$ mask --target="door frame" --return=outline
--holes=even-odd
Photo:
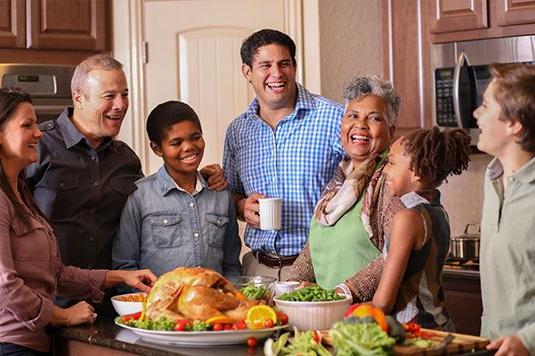
[[[145,127],[144,123],[147,112],[145,97],[145,75],[143,59],[144,32],[143,30],[144,2],[164,1],[166,0],[115,0],[113,4],[113,55],[123,64],[130,90],[130,107],[124,121],[118,138],[126,142],[136,153],[140,159],[144,171],[148,164],[151,153],[149,141],[145,133]],[[296,41],[297,80],[315,93],[320,93],[320,74],[319,25],[318,0],[284,0],[286,10],[285,31]],[[305,64],[303,53],[308,60]]]

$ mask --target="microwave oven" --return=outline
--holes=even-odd
[[[465,63],[455,67],[441,68],[435,69],[434,77],[435,79],[435,108],[436,124],[441,127],[456,127],[468,129],[477,128],[476,122],[473,116],[473,112],[481,103],[483,94],[489,82],[491,77],[488,65],[481,65],[471,66]],[[461,58],[459,64],[465,59]],[[461,56],[465,56],[462,52]]]
[[[433,78],[432,105],[433,121],[437,126],[445,128],[463,128],[470,134],[473,144],[477,143],[479,132],[476,121],[473,117],[473,112],[481,103],[483,94],[491,79],[489,68],[491,63],[535,63],[535,35],[514,37],[435,44],[431,46],[430,57],[430,62]]]

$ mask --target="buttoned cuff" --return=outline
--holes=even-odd
[[[54,303],[49,299],[39,295],[38,297],[41,299],[41,307],[38,314],[34,319],[24,322],[23,323],[27,328],[33,332],[37,331],[39,329],[43,329],[51,322],[53,313]]]
[[[103,287],[108,270],[89,270],[89,285],[91,294],[91,298],[93,302],[97,303],[101,302],[105,294],[103,290]]]

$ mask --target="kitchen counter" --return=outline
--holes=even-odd
[[[445,267],[443,271],[443,285],[446,296],[446,307],[455,325],[457,332],[475,335],[479,335],[481,322],[482,309],[482,305],[480,285],[480,276],[479,271],[458,269],[459,268],[449,268]]]
[[[253,349],[249,348],[245,345],[220,346],[208,347],[188,347],[168,346],[144,341],[137,335],[129,330],[124,329],[114,324],[116,313],[112,310],[99,310],[97,319],[93,325],[88,325],[60,328],[51,328],[55,355],[61,356],[66,355],[88,355],[111,356],[144,355],[148,356],[187,355],[217,356],[242,355],[262,355],[263,342],[259,342],[259,346]]]
[[[451,268],[446,266],[445,268],[444,266],[443,272],[444,276],[449,278],[452,277],[456,277],[470,279],[478,282],[479,283],[480,278],[480,274],[478,270],[472,270],[456,268]]]
[[[125,356],[134,355],[158,356],[177,355],[206,356],[262,355],[263,342],[260,342],[257,348],[249,348],[244,345],[201,347],[189,347],[167,346],[148,342],[140,339],[137,335],[130,331],[119,327],[114,324],[115,313],[112,309],[105,312],[99,309],[99,315],[94,325],[88,325],[60,328],[52,328],[51,331],[54,337],[54,350],[56,356],[73,355]],[[469,356],[482,355],[491,355],[492,353],[482,350],[477,352],[464,354]]]

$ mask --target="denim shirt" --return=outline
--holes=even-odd
[[[178,188],[163,165],[157,173],[141,179],[136,182],[138,189],[130,195],[121,215],[120,224],[112,251],[112,264],[115,269],[132,269],[150,268],[157,276],[181,266],[190,267],[198,266],[212,269],[228,277],[241,275],[241,268],[239,258],[241,243],[239,238],[234,202],[229,191],[220,192],[208,190],[206,183],[199,174],[197,176],[201,189],[190,194]]]

